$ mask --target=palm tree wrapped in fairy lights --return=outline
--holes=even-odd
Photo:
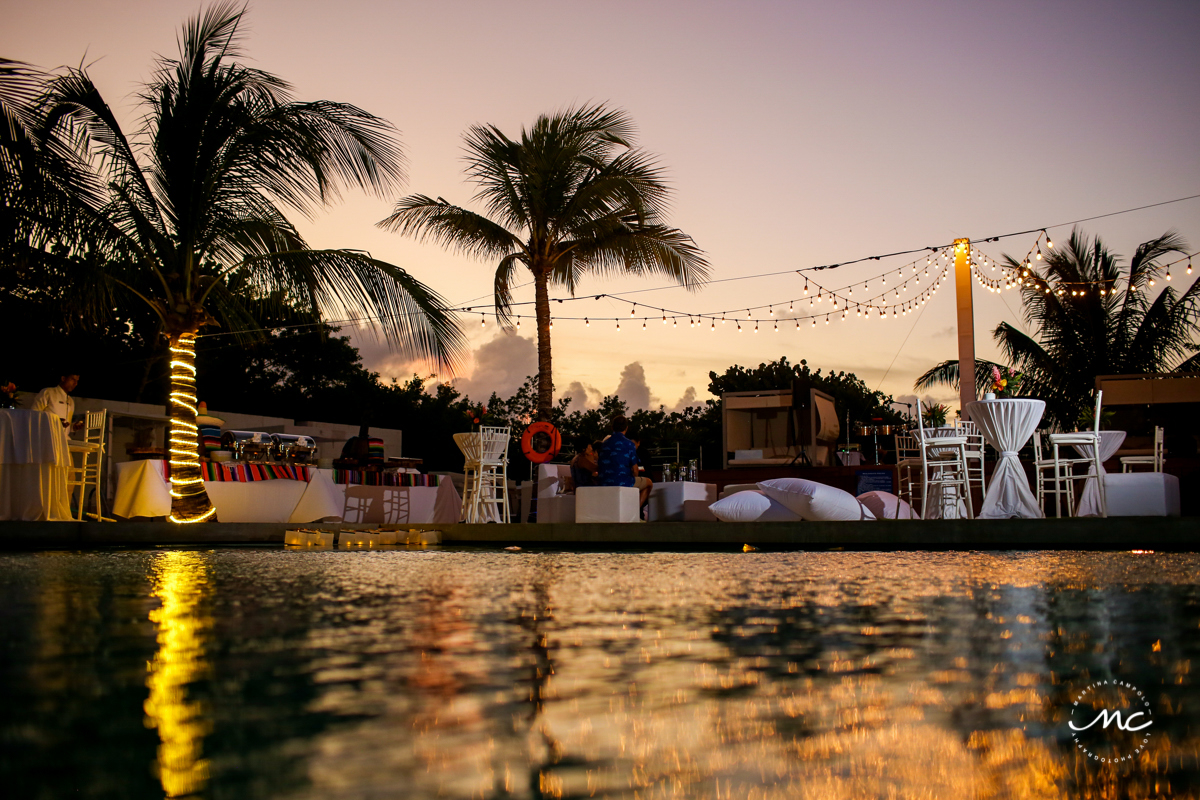
[[[215,518],[201,478],[197,438],[195,340],[202,328],[218,322],[238,332],[256,331],[252,306],[273,298],[316,317],[343,314],[376,319],[389,344],[452,369],[462,350],[461,334],[444,300],[402,269],[355,250],[311,250],[282,210],[284,206],[306,214],[337,195],[339,184],[358,186],[381,196],[392,194],[403,180],[403,159],[390,123],[354,106],[329,101],[299,102],[281,78],[239,63],[239,32],[245,7],[221,2],[184,25],[177,58],[161,58],[154,77],[140,90],[144,122],[130,139],[82,66],[43,76],[40,97],[29,101],[29,69],[15,73],[25,81],[6,97],[27,124],[22,146],[34,140],[42,161],[6,159],[4,169],[36,168],[35,173],[60,171],[46,182],[54,191],[39,198],[15,189],[9,199],[19,220],[5,245],[21,256],[15,261],[68,264],[82,285],[91,283],[84,314],[99,314],[131,295],[151,306],[169,340],[171,371],[169,400],[172,521],[193,522]],[[68,213],[48,215],[44,197],[63,200]]]

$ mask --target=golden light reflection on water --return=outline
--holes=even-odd
[[[157,729],[160,739],[157,755],[157,774],[166,797],[175,798],[197,794],[205,788],[209,777],[209,762],[204,756],[204,739],[213,731],[209,711],[204,701],[189,699],[189,685],[210,676],[211,668],[206,650],[214,620],[205,608],[205,600],[212,591],[207,555],[193,552],[164,552],[159,555],[153,566],[153,595],[160,600],[161,606],[151,611],[149,617],[156,627],[158,650],[147,666],[149,695],[144,704],[147,726]]]
[[[375,709],[369,720],[319,735],[309,773],[314,798],[340,791],[364,797],[404,784],[413,796],[490,797],[863,798],[1093,798],[1191,796],[1168,788],[1172,762],[1194,771],[1200,743],[1196,735],[1162,737],[1131,771],[1095,769],[1062,738],[1064,683],[1119,664],[1115,617],[1139,624],[1157,601],[1142,599],[1138,581],[1187,583],[1189,566],[1151,578],[1106,555],[1093,562],[1069,556],[795,554],[758,556],[754,565],[717,556],[671,556],[434,554],[401,577],[363,568],[337,590],[370,597],[374,581],[412,582],[413,595],[395,608],[412,651],[389,662],[396,677],[386,695],[363,683],[329,685],[316,707],[332,713]],[[378,648],[377,625],[353,633],[339,628],[340,650]],[[1166,689],[1186,681],[1190,663],[1181,658],[1161,665]]]
[[[156,732],[158,773],[166,797],[409,798],[810,798],[816,800],[1196,797],[1200,779],[1199,694],[1190,668],[1200,650],[1200,554],[942,553],[522,553],[454,552],[291,553],[242,550],[111,557],[62,555],[37,566],[44,626],[33,640],[30,691],[66,704],[82,667],[111,682],[113,629],[129,651],[130,719],[139,769],[154,753],[138,706],[146,680],[145,723]],[[1156,739],[1135,763],[1109,769],[1080,756],[1065,729],[1071,688],[1110,676],[1133,681],[1155,699]],[[146,626],[146,576],[156,607]]]

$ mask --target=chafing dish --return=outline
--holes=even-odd
[[[271,434],[253,431],[225,430],[221,438],[222,449],[233,451],[234,460],[252,463],[269,463],[273,458],[274,443]]]
[[[273,442],[273,452],[275,460],[286,463],[299,464],[312,464],[316,458],[316,441],[312,438],[307,436],[276,433],[270,435]]]

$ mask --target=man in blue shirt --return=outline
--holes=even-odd
[[[603,442],[598,459],[598,484],[602,486],[613,486],[636,487],[640,492],[639,507],[647,506],[652,485],[650,479],[638,475],[638,466],[639,462],[634,442],[625,435],[628,428],[628,419],[622,415],[618,415],[612,419],[613,434]]]

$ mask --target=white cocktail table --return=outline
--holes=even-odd
[[[982,519],[1039,518],[1044,516],[1018,458],[1018,451],[1032,436],[1045,411],[1045,402],[1037,399],[1011,398],[977,401],[967,404],[964,413],[976,424],[987,443],[997,450],[1000,456],[987,489],[983,504],[977,517]]]

